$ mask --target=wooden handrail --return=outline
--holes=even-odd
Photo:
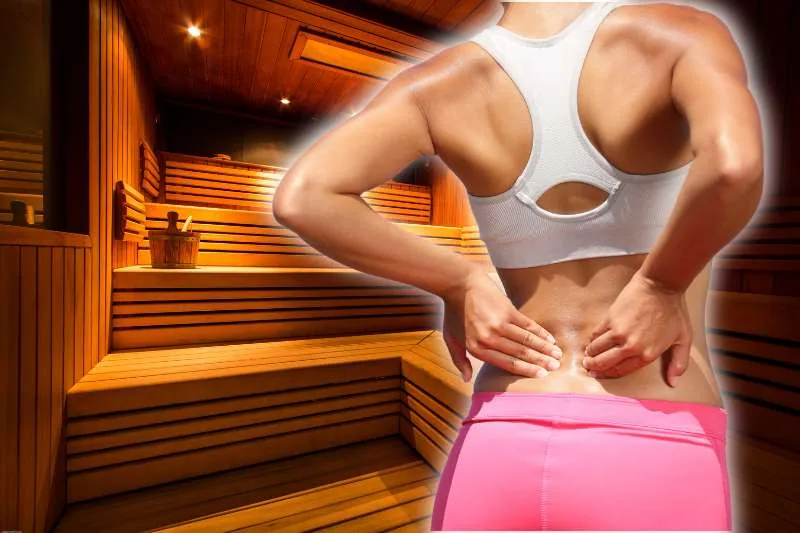
[[[62,232],[39,228],[5,225],[0,225],[0,245],[58,247],[87,248],[91,247],[91,239],[88,235]]]

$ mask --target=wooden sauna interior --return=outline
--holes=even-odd
[[[52,75],[66,90],[51,94],[51,118],[42,131],[3,130],[0,136],[0,219],[11,222],[12,201],[32,206],[33,227],[0,224],[0,529],[33,532],[194,530],[341,531],[427,531],[439,474],[468,405],[471,387],[458,377],[441,337],[441,301],[416,288],[360,273],[319,254],[271,216],[271,193],[310,134],[353,113],[398,70],[431,56],[451,39],[470,35],[497,17],[498,2],[475,0],[370,0],[362,2],[291,0],[52,0],[51,8]],[[715,259],[707,335],[732,424],[729,447],[736,532],[780,533],[800,530],[800,147],[800,5],[789,0],[723,2],[748,22],[775,114],[771,195],[747,230]],[[379,215],[420,236],[493,270],[459,181],[438,159],[420,161],[362,197]],[[147,230],[163,228],[172,209],[203,233],[196,270],[151,269]],[[11,15],[38,2],[10,0],[0,14]],[[197,40],[187,36],[189,23],[203,31]]]

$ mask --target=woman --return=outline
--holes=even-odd
[[[731,530],[731,514],[725,435],[728,420],[710,364],[704,336],[704,316],[711,258],[741,231],[757,208],[763,185],[761,127],[740,52],[724,24],[703,10],[667,4],[525,3],[504,3],[500,22],[400,73],[359,113],[320,138],[291,168],[274,196],[274,215],[318,250],[359,270],[418,286],[444,298],[444,335],[455,363],[470,381],[473,371],[464,350],[484,362],[475,378],[472,402],[441,476],[432,517],[433,530]],[[439,156],[464,183],[477,224],[506,293],[482,269],[379,218],[358,197],[424,154]]]

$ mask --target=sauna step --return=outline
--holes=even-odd
[[[272,531],[305,531],[321,528],[331,531],[351,532],[404,531],[430,531],[430,519],[439,476],[412,448],[395,435],[265,463],[218,474],[68,506],[55,531],[59,533],[94,531],[114,531],[120,533],[164,530],[171,527],[173,531],[226,531],[248,527]]]
[[[109,354],[67,393],[67,500],[74,502],[142,488],[346,444],[399,433],[402,355],[433,332],[422,331],[179,349]]]
[[[441,323],[442,303],[440,298],[414,287],[347,268],[207,267],[188,270],[164,270],[141,265],[116,269],[113,274],[112,319],[112,350],[119,350],[243,342],[308,337],[432,329]]]

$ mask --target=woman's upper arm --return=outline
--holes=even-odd
[[[425,113],[419,103],[416,92],[423,81],[419,70],[414,66],[396,75],[360,112],[337,125],[314,142],[288,170],[277,190],[273,202],[273,209],[288,197],[294,196],[291,191],[302,197],[302,191],[311,187],[337,193],[360,194],[389,180],[421,156],[435,154]]]
[[[708,13],[698,16],[686,23],[687,44],[677,60],[673,70],[672,95],[675,106],[687,119],[690,127],[691,145],[696,155],[703,150],[712,154],[727,173],[733,178],[755,172],[762,164],[762,136],[760,119],[757,104],[749,89],[746,69],[740,50],[725,24],[716,17]]]

